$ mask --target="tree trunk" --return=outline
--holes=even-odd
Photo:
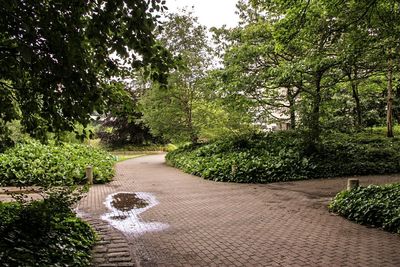
[[[354,109],[355,119],[354,123],[355,127],[359,129],[360,128],[362,127],[362,113],[359,95],[358,88],[358,80],[357,82],[358,76],[357,69],[358,68],[354,67],[354,77],[353,74],[353,69],[351,66],[350,68],[345,70],[345,72],[349,80],[352,92],[352,96],[354,100],[356,105]]]
[[[315,95],[313,100],[313,104],[311,118],[311,125],[310,123],[311,129],[311,135],[312,139],[311,140],[316,144],[318,140],[320,135],[320,125],[319,121],[320,117],[320,113],[321,93],[320,80],[319,80],[316,85],[316,90]]]
[[[393,109],[394,116],[397,122],[397,124],[400,124],[400,112],[399,105],[395,105],[397,106]],[[394,98],[394,102],[399,101],[400,99],[400,83],[398,83],[396,89],[395,88]]]
[[[189,133],[190,138],[192,143],[196,144],[198,141],[198,137],[195,131],[193,124],[192,116],[192,112],[191,107],[187,110],[187,116],[188,114],[187,121]]]
[[[296,117],[295,110],[292,104],[290,107],[290,129],[296,129]]]
[[[387,137],[394,137],[393,130],[393,71],[392,60],[390,57],[388,61],[387,78],[387,128]],[[391,57],[391,55],[388,56]]]
[[[295,97],[290,90],[289,88],[287,91],[287,98],[289,103],[289,107],[290,123],[290,127],[291,129],[295,129],[296,127],[296,121],[295,104]]]
[[[356,121],[356,126],[357,128],[361,128],[362,126],[362,114],[360,100],[358,92],[358,87],[356,84],[352,83],[352,89],[353,97],[355,101],[356,107],[355,105]]]
[[[322,76],[321,74],[317,74],[315,78],[316,78],[315,83],[315,93],[313,97],[312,108],[311,114],[310,115],[308,129],[309,127],[309,133],[307,146],[306,151],[307,153],[311,153],[317,150],[317,144],[319,140],[321,131],[320,126],[320,121],[319,123],[320,115],[321,93],[321,82]]]
[[[187,82],[186,87],[186,95],[187,97],[185,103],[186,120],[188,133],[191,142],[195,144],[198,143],[198,136],[195,130],[194,124],[193,121],[193,94],[194,90],[192,86],[194,86],[189,82]]]
[[[354,99],[356,105],[355,107],[356,121],[355,125],[357,128],[361,128],[362,126],[362,113],[360,101],[358,90],[358,82],[354,81],[351,81],[352,95]],[[355,73],[355,78],[357,78],[356,74]]]

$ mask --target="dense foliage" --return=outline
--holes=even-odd
[[[144,91],[137,88],[131,88],[128,83],[125,85],[126,91],[121,90],[121,95],[114,101],[110,110],[103,119],[99,122],[99,126],[96,132],[97,137],[101,138],[101,143],[106,146],[114,149],[130,145],[136,145],[138,146],[157,143],[162,141],[161,138],[157,138],[152,135],[149,128],[141,121],[142,115],[138,108],[138,102]],[[137,84],[139,79],[138,77],[133,83]]]
[[[89,225],[76,217],[70,207],[71,202],[75,202],[69,194],[64,191],[52,194],[44,199],[27,203],[21,202],[4,203],[0,202],[0,258],[1,266],[89,266],[90,262],[90,249],[95,241],[95,234]]]
[[[117,90],[114,86],[117,82],[110,82],[110,78],[127,76],[131,70],[145,68],[151,78],[164,83],[168,69],[169,53],[156,42],[154,31],[159,24],[159,13],[165,10],[165,1],[159,0],[112,1],[108,0],[94,1],[63,1],[59,0],[39,1],[17,0],[13,1],[2,1],[0,8],[0,59],[1,63],[0,74],[0,120],[9,121],[19,116],[27,132],[39,138],[44,137],[45,131],[56,132],[63,130],[73,130],[74,123],[79,122],[86,126],[90,119],[90,115],[95,111],[101,112],[107,109],[109,99],[114,97]]]
[[[400,184],[393,184],[381,186],[371,185],[367,187],[361,187],[348,191],[343,191],[338,194],[331,203],[329,207],[331,211],[343,216],[358,223],[379,227],[392,232],[400,233]]]
[[[400,154],[397,148],[400,144],[400,138],[387,139],[371,133],[362,133],[350,135],[342,134],[331,134],[324,137],[319,146],[317,151],[311,154],[306,150],[307,146],[301,137],[303,133],[292,131],[279,132],[240,137],[216,141],[201,145],[192,145],[175,150],[167,155],[167,162],[171,165],[181,169],[186,172],[217,181],[264,183],[282,181],[351,175],[386,173],[393,173],[400,172]]]
[[[395,63],[400,57],[399,49],[400,27],[394,22],[400,20],[399,1],[387,0],[368,1],[350,0],[340,1],[324,0],[314,1],[304,0],[294,1],[272,0],[239,0],[237,6],[240,19],[239,25],[233,29],[222,28],[214,30],[223,65],[220,69],[214,71],[214,91],[221,92],[222,100],[227,106],[231,105],[234,113],[241,112],[243,116],[250,115],[256,125],[267,128],[273,123],[289,123],[291,128],[300,128],[308,133],[304,135],[310,151],[316,150],[319,140],[327,128],[342,131],[347,131],[372,126],[387,124],[387,136],[392,138],[394,117],[398,118],[399,89],[399,65]]]
[[[114,172],[113,166],[115,162],[115,157],[102,150],[88,146],[76,144],[69,144],[65,143],[58,146],[54,145],[45,145],[35,142],[27,144],[20,144],[0,155],[0,186],[19,185],[38,185],[42,186],[55,185],[66,185],[81,184],[86,182],[85,175],[85,167],[89,165],[93,166],[94,178],[94,183],[104,183],[112,179]]]
[[[238,118],[237,113],[223,106],[221,100],[223,93],[218,92],[218,87],[208,72],[213,66],[215,60],[214,53],[208,37],[206,27],[202,26],[192,12],[184,11],[180,14],[172,13],[167,16],[163,31],[159,35],[159,40],[175,57],[177,68],[170,71],[168,79],[167,90],[153,83],[141,97],[139,102],[143,115],[142,120],[150,129],[152,134],[172,142],[184,142],[188,141],[195,142],[199,140],[223,136],[249,128],[250,120],[245,120],[242,112]]]
[[[144,145],[140,146],[130,145],[124,146],[118,149],[112,150],[113,155],[115,153],[143,152],[158,152],[162,151],[167,152],[177,149],[177,148],[178,147],[173,144],[168,144],[164,145],[158,144],[152,144],[148,145]]]

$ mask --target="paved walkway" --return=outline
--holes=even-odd
[[[186,174],[165,165],[163,155],[153,155],[126,161],[118,164],[115,181],[106,185],[97,185],[92,187],[87,197],[80,202],[79,211],[99,232],[101,240],[93,251],[93,266],[400,266],[400,236],[375,229],[361,226],[329,213],[326,207],[331,197],[345,187],[346,179],[335,179],[280,183],[265,185],[221,183],[206,180]],[[149,192],[160,202],[139,215],[142,222],[160,223],[170,226],[164,230],[135,234],[121,232],[99,218],[110,211],[103,203],[108,195],[116,192]],[[400,176],[361,177],[361,184],[377,183],[400,182]]]

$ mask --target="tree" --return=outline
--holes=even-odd
[[[124,0],[72,1],[52,0],[46,1],[19,0],[15,1],[1,1],[0,10],[0,86],[2,93],[7,90],[22,111],[22,122],[28,132],[38,137],[43,137],[46,131],[58,132],[64,130],[71,130],[76,122],[86,125],[90,119],[90,114],[96,111],[101,112],[106,108],[105,104],[109,95],[108,85],[111,77],[123,75],[123,71],[146,67],[153,79],[165,82],[169,62],[168,52],[157,44],[153,32],[158,23],[158,16],[153,15],[152,10],[163,11],[165,1],[157,0]],[[0,114],[6,114],[6,106],[0,105]]]
[[[281,115],[287,115],[290,119],[291,128],[297,127],[295,106],[302,87],[300,75],[293,71],[292,64],[297,56],[294,50],[277,51],[273,28],[277,17],[271,12],[266,15],[259,12],[256,7],[252,7],[248,3],[241,1],[238,6],[241,19],[240,26],[230,30],[224,29],[214,29],[215,36],[218,43],[224,44],[223,62],[224,66],[221,70],[221,79],[225,82],[224,90],[234,97],[237,105],[243,104],[245,112],[249,113],[255,123],[263,124],[278,121],[288,121]]]
[[[305,128],[305,141],[308,153],[318,148],[318,142],[325,126],[333,126],[339,121],[331,115],[338,114],[343,119],[342,130],[355,129],[381,121],[376,116],[381,114],[383,110],[375,110],[374,116],[367,107],[381,108],[381,101],[371,99],[380,94],[382,77],[386,74],[387,86],[387,114],[388,136],[392,136],[392,106],[396,77],[398,71],[399,45],[399,1],[358,1],[354,0],[338,1],[315,1],[305,0],[295,1],[273,0],[244,0],[239,2],[239,13],[242,20],[239,27],[233,30],[221,29],[216,30],[219,48],[223,48],[224,66],[220,72],[226,95],[231,95],[228,102],[235,101],[237,106],[243,106],[257,122],[259,114],[268,113],[275,110],[289,110],[292,125],[298,125]],[[267,121],[271,121],[271,117],[267,117]]]
[[[162,89],[158,84],[154,84],[150,90],[146,92],[141,101],[144,115],[143,119],[155,135],[163,135],[168,139],[181,140],[189,140],[195,143],[198,141],[200,129],[198,121],[198,115],[195,114],[199,101],[204,95],[198,83],[204,78],[207,70],[211,63],[211,49],[209,46],[205,27],[198,24],[197,18],[193,17],[192,13],[184,11],[184,14],[169,14],[166,21],[163,26],[163,31],[159,36],[159,40],[175,57],[178,68],[169,73],[167,90]]]
[[[361,1],[348,0],[330,8],[335,14],[338,22],[342,22],[338,26],[343,29],[347,35],[347,42],[350,46],[357,47],[357,51],[351,51],[347,55],[354,55],[355,52],[359,55],[358,59],[350,62],[364,66],[363,73],[372,73],[376,75],[381,75],[386,72],[387,88],[387,108],[386,106],[387,134],[388,137],[393,137],[393,86],[395,74],[399,70],[398,65],[393,63],[399,58],[400,48],[399,44],[400,36],[400,28],[398,24],[400,17],[400,4],[397,0],[389,1],[378,0],[372,1]],[[353,87],[358,83],[356,82],[353,86]],[[365,68],[366,65],[370,67]],[[354,66],[354,64],[349,65]]]
[[[121,147],[127,145],[140,145],[152,144],[157,142],[161,142],[160,138],[156,138],[150,133],[150,129],[141,121],[143,114],[139,111],[138,104],[139,100],[143,93],[138,84],[140,80],[140,76],[139,79],[133,79],[129,82],[121,82],[112,84],[112,96],[109,103],[106,105],[110,106],[110,111],[106,113],[100,124],[99,130],[97,132],[97,136],[100,137],[102,143],[112,147]]]
[[[285,54],[289,51],[296,51],[296,57],[290,62],[294,73],[301,73],[302,94],[301,94],[303,121],[308,131],[307,137],[310,151],[315,150],[321,131],[321,120],[323,104],[330,101],[329,97],[338,85],[347,82],[351,88],[351,92],[356,104],[355,108],[357,119],[357,125],[361,126],[361,101],[358,94],[360,81],[366,80],[372,75],[380,75],[382,71],[381,67],[386,65],[388,81],[388,133],[392,119],[390,116],[392,99],[391,94],[392,69],[393,49],[398,42],[398,26],[393,22],[398,20],[398,1],[392,1],[312,1],[308,0],[296,1],[268,0],[264,1],[254,0],[250,1],[258,10],[274,20],[272,29],[276,52]],[[376,55],[384,55],[383,60]]]

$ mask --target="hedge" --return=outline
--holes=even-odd
[[[267,183],[271,182],[331,177],[349,175],[358,175],[392,173],[400,173],[400,140],[396,138],[387,138],[374,135],[367,135],[363,133],[351,135],[341,134],[333,134],[323,137],[316,151],[311,154],[305,152],[305,146],[300,132],[287,131],[265,134],[258,134],[216,141],[204,144],[185,146],[167,154],[167,163],[188,173],[200,176],[204,178],[219,181],[250,183]]]
[[[114,174],[114,165],[116,158],[110,154],[102,150],[85,145],[64,143],[60,145],[44,145],[36,142],[25,144],[20,144],[0,155],[0,186],[18,186],[37,185],[39,186],[85,184],[85,167],[92,164],[94,175],[94,183],[104,183],[110,181]]]

